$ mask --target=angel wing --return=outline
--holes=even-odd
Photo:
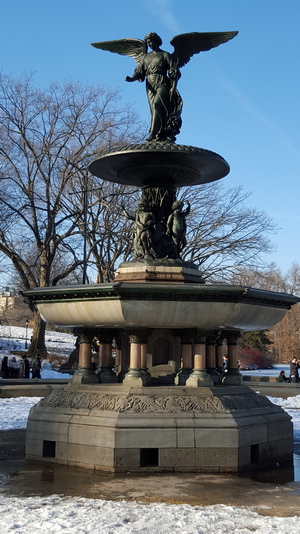
[[[125,38],[123,39],[117,40],[92,43],[91,44],[93,47],[108,51],[122,55],[127,55],[133,57],[135,61],[139,64],[142,57],[147,51],[147,45],[145,41],[139,39],[133,38]]]
[[[234,38],[238,33],[238,31],[232,31],[230,32],[217,32],[203,33],[195,32],[177,35],[169,42],[174,46],[174,51],[172,55],[177,61],[178,68],[180,68],[188,63],[192,56],[203,51],[207,51]]]

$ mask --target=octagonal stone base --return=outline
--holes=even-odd
[[[113,472],[235,472],[271,466],[277,463],[292,464],[293,452],[293,427],[290,416],[279,407],[274,405],[266,398],[257,394],[247,387],[239,386],[224,386],[191,388],[178,386],[162,387],[126,387],[122,385],[76,385],[72,384],[56,390],[31,409],[28,421],[26,443],[26,458]]]

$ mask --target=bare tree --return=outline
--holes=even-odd
[[[242,186],[229,189],[225,189],[224,183],[214,181],[214,183],[182,190],[181,199],[191,202],[191,213],[188,219],[187,245],[184,251],[183,259],[191,261],[196,264],[201,271],[203,278],[212,281],[228,281],[239,266],[255,268],[263,264],[262,255],[272,251],[274,246],[267,235],[275,233],[276,227],[272,219],[263,212],[247,207],[245,203],[251,193],[244,193]]]
[[[82,247],[80,225],[85,207],[69,194],[84,180],[88,164],[99,150],[137,139],[139,123],[129,107],[120,105],[117,92],[99,87],[87,87],[77,83],[54,83],[45,91],[34,88],[31,75],[17,80],[12,77],[0,74],[0,85],[0,251],[10,260],[20,279],[23,289],[55,285],[66,279],[70,274],[82,265],[82,254],[78,252]],[[33,340],[29,351],[45,353],[44,333],[45,325],[37,312],[33,309],[34,319]],[[60,269],[54,268],[58,255],[68,260],[60,263]]]
[[[264,270],[252,270],[244,268],[238,269],[232,278],[232,282],[243,285],[276,292],[292,294],[300,297],[300,265],[294,262],[286,273],[282,273],[280,269],[275,264],[271,264]],[[288,361],[294,356],[299,356],[300,348],[300,304],[295,304],[286,314],[283,319],[268,331],[268,337],[272,343],[271,349],[275,360],[280,362],[284,361]]]
[[[112,281],[118,262],[124,261],[132,255],[132,226],[126,219],[121,209],[122,204],[126,204],[135,205],[139,194],[136,188],[123,185],[102,180],[94,176],[89,175],[86,184],[82,184],[83,190],[74,190],[73,194],[77,198],[76,202],[81,204],[85,200],[79,197],[85,192],[86,196],[86,209],[78,223],[78,227],[83,236],[86,243],[86,280],[88,283],[97,281],[99,283]]]

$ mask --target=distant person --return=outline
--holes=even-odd
[[[41,359],[39,355],[38,354],[32,364],[32,376],[33,380],[35,378],[40,379],[41,377]]]
[[[19,364],[20,365],[19,370],[19,378],[25,378],[25,366],[23,357],[22,357]]]
[[[228,368],[228,358],[229,357],[225,356],[223,358],[223,372],[227,372]]]
[[[30,366],[29,361],[26,355],[23,355],[21,360],[20,363],[20,372],[19,377],[21,378],[25,378],[29,379],[30,377]]]
[[[9,363],[10,373],[10,377],[13,378],[18,378],[20,369],[19,363],[14,356],[13,356],[10,362]]]
[[[2,361],[1,368],[1,374],[3,378],[10,378],[10,369],[8,365],[8,357],[6,356],[4,356]]]
[[[290,378],[292,383],[298,383],[299,381],[299,372],[298,370],[300,366],[298,362],[296,357],[294,357],[290,362]]]
[[[285,371],[283,370],[281,370],[279,375],[278,378],[278,382],[284,383],[288,382],[289,384],[291,381],[291,380],[285,376]]]

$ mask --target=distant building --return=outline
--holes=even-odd
[[[16,293],[14,289],[10,290],[10,287],[6,287],[0,291],[0,321],[1,321],[6,318],[7,314],[7,312],[13,309],[15,304]]]

